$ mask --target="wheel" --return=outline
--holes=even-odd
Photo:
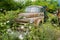
[[[39,26],[41,24],[42,20],[43,19],[36,19],[34,22],[34,26]]]

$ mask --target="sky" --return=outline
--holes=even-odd
[[[24,4],[26,0],[13,0],[16,2],[24,2]],[[53,1],[58,1],[60,7],[60,0],[55,0]],[[33,2],[37,0],[31,0]],[[46,0],[48,1],[50,0]]]
[[[60,7],[60,0],[58,0],[59,5]]]

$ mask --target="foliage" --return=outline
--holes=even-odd
[[[28,24],[25,24],[23,26],[26,28],[30,31],[27,32],[27,35],[24,36],[23,40],[56,40],[58,36],[57,36],[57,34],[60,35],[58,34],[58,29],[60,34],[60,27],[59,28],[57,24],[58,24],[58,21],[57,21],[57,16],[52,13],[49,13],[49,12],[54,12],[59,7],[57,6],[58,4],[57,4],[57,1],[48,1],[46,0],[46,1],[42,0],[41,1],[40,0],[37,0],[38,1],[32,2],[27,0],[25,4],[22,4],[22,2],[19,1],[19,2],[16,2],[12,0],[4,0],[4,1],[0,0],[1,2],[0,2],[0,8],[2,8],[2,9],[10,10],[10,11],[6,11],[4,16],[4,13],[0,12],[0,38],[1,40],[21,40],[17,37],[16,36],[19,36],[18,32],[16,32],[17,30],[16,30],[20,26],[21,27],[21,25],[20,24],[18,24],[16,22],[13,22],[13,21],[17,16],[20,12],[24,12],[25,7],[29,6],[29,5],[40,5],[40,6],[46,6],[46,10],[47,11],[45,15],[47,15],[48,18],[47,19],[45,18],[46,19],[46,22],[44,22],[44,24],[39,25],[38,27],[35,27],[33,24],[30,24],[28,23]],[[12,31],[13,31],[12,34],[8,34],[11,33],[10,31],[9,33],[7,32],[7,29],[10,29],[11,27]],[[53,22],[55,22],[53,23]],[[14,10],[14,11],[13,10]],[[21,31],[21,30],[20,30]],[[13,32],[14,32],[14,33]],[[16,33],[15,32],[16,32]],[[21,32],[20,32],[21,33]],[[25,33],[26,33],[26,32]]]
[[[31,5],[35,5],[46,6],[47,7],[46,10],[50,12],[52,12],[56,10],[58,6],[58,2],[56,1],[42,1],[38,0],[34,2],[30,1],[32,0],[28,0],[21,2],[19,1],[21,0],[16,1],[12,0],[5,0],[1,2],[0,3],[1,4],[0,7],[1,8],[9,10],[14,10],[19,9],[23,9],[27,6]],[[24,4],[23,5],[23,3],[24,3]]]
[[[57,29],[55,31],[55,29],[57,26],[56,27],[51,24],[51,21],[53,18],[57,18],[55,16],[47,12],[48,18],[48,20],[43,24],[42,24],[39,26],[35,28],[36,27],[32,25],[34,24],[28,24],[23,26],[26,26],[28,30],[30,30],[27,35],[24,36],[24,40],[28,40],[26,39],[31,40],[36,40],[34,39],[39,40],[55,40],[56,39],[56,35]],[[16,10],[18,11],[8,11],[7,10],[6,15],[2,14],[0,14],[0,20],[1,18],[0,23],[0,30],[1,34],[0,37],[2,40],[6,40],[10,39],[11,40],[15,40],[17,39],[18,40],[20,39],[16,37],[16,39],[15,39],[15,35],[17,34],[13,35],[10,34],[10,37],[8,32],[7,34],[7,29],[9,29],[11,27],[15,29],[12,29],[16,31],[16,28],[19,26],[21,25],[19,25],[14,22],[12,27],[12,24],[11,26],[12,21],[16,16],[17,18],[17,16],[20,11],[21,10]],[[50,18],[51,20],[49,20]],[[32,28],[29,28],[30,27]]]

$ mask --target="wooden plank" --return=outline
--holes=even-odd
[[[44,15],[43,11],[42,13],[21,13],[17,16],[19,17],[23,16],[22,17],[30,18],[35,17],[44,16]]]
[[[38,26],[40,22],[43,22],[44,20],[44,13],[22,13],[17,15],[19,16],[14,20],[18,23],[20,24],[23,23],[21,24],[28,23],[32,23],[36,26]],[[20,18],[21,16],[26,17],[24,18]]]
[[[44,19],[44,17],[40,18],[42,17],[35,17],[31,18],[26,18],[22,19],[16,18],[15,21],[18,22],[28,22],[33,21],[33,22],[37,19]]]

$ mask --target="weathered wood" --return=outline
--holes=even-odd
[[[44,13],[43,12],[41,13],[22,13],[18,14],[18,17],[14,20],[18,23],[32,23],[36,26],[38,26],[41,21],[43,24],[44,17]],[[22,17],[24,18],[19,18]]]
[[[37,19],[44,19],[44,17],[40,18],[42,17],[35,17],[31,18],[26,18],[22,19],[16,18],[15,21],[20,22],[30,22],[30,20],[35,21]]]
[[[39,18],[34,21],[34,25],[37,26],[42,22],[42,19]]]
[[[60,18],[60,9],[58,9],[58,13],[57,14],[58,18]]]
[[[57,15],[59,24],[60,26],[60,9],[59,7]]]
[[[30,18],[35,17],[44,16],[44,13],[43,12],[39,13],[21,13],[17,16],[19,17],[23,16],[22,17]]]

